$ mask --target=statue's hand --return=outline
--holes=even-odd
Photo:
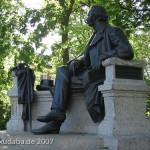
[[[92,69],[97,70],[99,70],[101,67],[102,66],[101,61],[98,61],[93,64],[92,65]]]
[[[69,71],[74,75],[74,74],[78,72],[78,71],[82,65],[82,64],[81,60],[73,60],[72,62],[68,64]]]
[[[75,60],[71,62],[68,67],[69,67],[69,71],[73,73],[74,74],[78,68],[79,64],[79,62]]]

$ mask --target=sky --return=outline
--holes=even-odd
[[[42,7],[41,6],[44,4],[44,0],[22,0],[22,1],[27,7],[34,8],[38,9]]]
[[[59,34],[50,33],[47,37],[43,38],[43,43],[47,44],[48,48],[49,49],[45,51],[44,54],[46,55],[50,55],[52,53],[51,48],[51,47],[56,41],[60,39],[61,38],[57,35]],[[40,9],[44,3],[44,0],[22,0],[22,1],[27,7],[31,8]],[[38,53],[42,52],[39,50],[41,49],[37,50]]]

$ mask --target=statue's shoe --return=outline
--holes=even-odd
[[[34,134],[38,134],[36,135],[41,134],[59,134],[59,132],[61,124],[56,123],[55,121],[50,121],[52,122],[49,122],[45,125],[40,128],[36,129],[33,129],[32,132]]]
[[[45,116],[41,116],[37,117],[37,121],[44,122],[57,121],[65,122],[63,121],[67,118],[66,117],[65,113],[54,109],[55,110],[53,110],[46,115]]]

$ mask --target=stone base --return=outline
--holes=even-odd
[[[17,97],[13,97],[11,103],[11,117],[9,121],[7,122],[6,127],[8,132],[23,131],[24,129],[24,123],[21,117],[22,115],[23,106],[22,104],[18,104],[18,100]]]
[[[60,134],[38,135],[34,135],[30,133],[25,132],[15,133],[8,134],[3,132],[2,139],[3,140],[6,142],[18,141],[18,143],[12,145],[8,144],[0,144],[0,150],[17,150],[15,149],[22,150],[64,150],[105,150],[104,146],[103,148],[104,142],[103,144],[104,140],[96,135],[90,134]],[[28,144],[20,144],[21,141],[26,142],[28,142]],[[34,144],[31,143],[31,141],[34,141]],[[45,143],[44,145],[44,142],[47,142],[47,144]]]
[[[144,62],[127,61],[116,58],[109,58],[103,62],[103,66],[105,67],[106,75],[106,80],[105,80],[103,85],[98,86],[99,91],[103,94],[105,106],[105,113],[106,111],[105,117],[101,124],[99,125],[98,130],[98,135],[107,137],[111,136],[146,136],[150,135],[150,123],[147,118],[146,115],[146,107],[148,94],[150,93],[150,87],[146,85],[145,81],[144,80],[143,69],[145,66]],[[119,67],[123,67],[123,69],[119,71],[121,72],[120,76],[116,75],[118,74],[117,69]],[[136,75],[138,75],[138,78],[136,78]]]
[[[24,123],[22,119],[20,118],[16,119],[12,119],[8,121],[10,122],[7,123],[7,131],[10,132],[20,131],[24,131]]]
[[[63,134],[65,133],[59,134],[39,135],[34,135],[28,132],[11,133],[7,133],[1,130],[0,135],[0,150],[17,150],[15,149],[22,150],[50,150],[100,150],[149,150],[150,148],[150,136],[123,136],[102,138],[97,135],[91,134]],[[6,142],[13,142],[13,140],[19,142],[23,141],[24,142],[28,142],[28,144],[22,144],[18,143],[14,144],[6,144]],[[35,141],[34,145],[33,143],[32,145],[31,141]],[[40,144],[36,142],[44,142]],[[48,143],[46,144],[43,143],[47,141]],[[4,140],[5,144],[1,142]]]
[[[150,148],[150,136],[126,136],[114,137],[115,136],[111,137],[104,138],[104,146],[109,148],[111,150],[149,150]]]

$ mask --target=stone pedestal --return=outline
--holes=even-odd
[[[136,137],[135,139],[139,140],[139,137],[142,138],[146,136],[150,136],[150,123],[146,116],[146,102],[148,95],[150,92],[150,87],[147,86],[143,78],[143,68],[145,67],[145,63],[141,62],[126,61],[118,58],[111,58],[104,61],[103,64],[106,70],[106,79],[104,85],[100,85],[98,88],[102,93],[104,98],[105,108],[106,114],[104,119],[98,128],[98,134],[103,137],[104,137],[105,145],[114,150],[118,150],[120,143],[119,141],[124,141],[124,137],[130,141],[131,137]],[[148,138],[150,142],[150,137]]]
[[[34,102],[32,104],[32,127],[33,129],[38,128],[44,125],[45,123],[38,122],[36,119],[39,115],[45,115],[50,111],[50,107],[52,102],[52,97],[49,91],[38,91],[34,92]],[[18,104],[18,98],[16,95],[15,99],[13,96],[9,95],[11,99],[11,118],[7,124],[7,130],[8,132],[23,131],[29,131],[29,121],[27,121],[24,123],[21,117],[22,115],[23,106],[22,104]]]
[[[8,95],[11,99],[11,117],[6,127],[8,132],[19,131],[23,131],[24,129],[24,124],[22,119],[21,118],[23,107],[23,105],[19,104],[18,103],[18,89],[17,82],[17,78],[14,73],[15,72],[12,72],[13,80],[14,85],[13,86],[12,90],[8,93]]]
[[[9,98],[10,96],[11,102],[11,117],[7,124],[6,128],[8,132],[12,132],[25,131],[23,130],[28,131],[29,129],[29,121],[28,121],[24,123],[22,119],[23,104],[18,104],[18,93],[17,78],[14,73],[15,72],[12,72],[13,78],[13,86],[12,90],[8,93]],[[45,124],[40,122],[36,121],[37,116],[42,115],[44,115],[50,111],[50,109],[52,101],[52,97],[49,91],[38,91],[34,92],[34,100],[32,104],[32,128],[37,128],[43,125]]]

